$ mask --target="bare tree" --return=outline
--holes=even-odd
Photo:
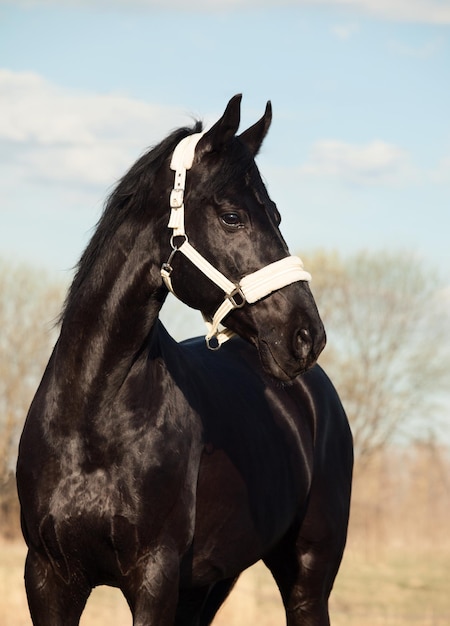
[[[450,355],[448,339],[450,326],[449,302],[437,273],[427,268],[412,254],[400,253],[362,253],[344,258],[336,253],[317,252],[307,259],[307,266],[313,273],[312,288],[326,327],[329,341],[320,361],[335,382],[348,414],[354,435],[356,456],[361,461],[400,435],[414,439],[427,438],[438,426],[438,416],[443,414],[442,402],[448,401],[450,361]]]
[[[10,474],[15,462],[18,438],[30,403],[43,372],[55,339],[54,323],[63,299],[63,287],[50,279],[48,275],[29,266],[12,264],[3,259],[0,259],[0,419],[0,484],[5,481]]]

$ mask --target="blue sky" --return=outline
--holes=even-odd
[[[192,116],[199,116],[209,125],[221,114],[230,96],[243,92],[242,129],[261,116],[267,99],[272,101],[275,119],[257,162],[283,217],[282,230],[294,254],[321,248],[345,251],[395,249],[412,251],[450,280],[450,0],[306,0],[302,1],[258,0],[172,0],[0,1],[0,256],[28,261],[66,277],[78,259],[99,216],[103,201],[117,180],[146,148],[156,143],[176,126],[189,124]]]

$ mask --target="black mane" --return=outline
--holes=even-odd
[[[202,131],[202,122],[197,120],[192,128],[184,127],[175,130],[161,142],[149,150],[138,159],[121,179],[105,203],[103,212],[96,226],[95,231],[91,239],[77,264],[75,277],[69,290],[60,317],[60,323],[63,319],[66,312],[77,297],[81,286],[90,273],[100,254],[107,244],[111,237],[125,221],[129,220],[137,224],[144,218],[144,210],[148,210],[149,205],[147,201],[155,181],[155,177],[163,162],[173,151],[175,147],[185,136]]]

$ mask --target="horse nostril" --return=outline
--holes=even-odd
[[[306,359],[310,352],[312,345],[312,338],[309,330],[305,328],[302,328],[298,330],[296,338],[296,350],[298,357],[302,359]]]
[[[310,344],[312,343],[311,336],[311,335],[308,329],[304,328],[303,328],[298,331],[297,340],[298,343]]]

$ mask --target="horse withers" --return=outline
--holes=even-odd
[[[28,546],[24,580],[34,626],[76,626],[93,587],[106,584],[120,588],[131,608],[134,626],[207,626],[243,570],[262,558],[279,586],[289,626],[329,625],[328,600],[346,542],[352,467],[352,444],[348,423],[336,391],[316,361],[325,343],[324,330],[300,259],[290,255],[279,230],[280,216],[263,183],[254,160],[271,123],[270,102],[262,118],[239,136],[240,96],[235,96],[213,128],[204,133],[200,123],[176,131],[142,157],[126,173],[110,197],[93,236],[81,258],[62,313],[60,334],[26,419],[20,445],[17,472],[23,533]],[[178,343],[171,338],[157,317],[170,288],[186,304],[201,311],[207,323],[207,337]]]

